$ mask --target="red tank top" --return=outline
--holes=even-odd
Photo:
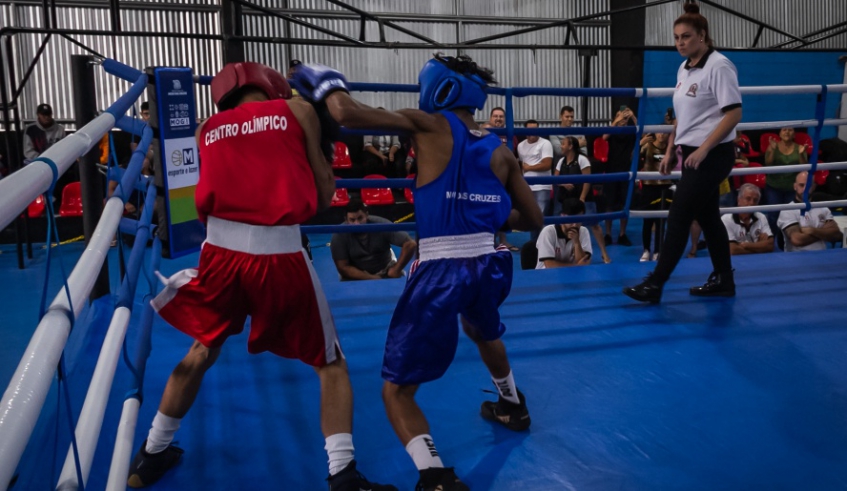
[[[199,219],[205,223],[208,216],[249,224],[268,226],[302,224],[317,212],[317,192],[313,174],[307,156],[304,132],[285,100],[246,103],[213,116],[203,124],[199,140],[200,174],[195,196]]]

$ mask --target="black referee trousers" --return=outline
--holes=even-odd
[[[666,282],[680,260],[686,248],[692,222],[696,219],[702,228],[715,273],[725,273],[732,270],[727,231],[721,219],[719,208],[719,188],[722,181],[727,178],[733,167],[735,159],[735,153],[733,141],[720,144],[712,149],[697,169],[682,167],[682,176],[677,185],[669,211],[666,236],[656,268],[653,274],[653,279],[660,283]],[[697,147],[680,145],[683,162]]]

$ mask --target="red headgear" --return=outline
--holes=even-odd
[[[214,77],[211,83],[211,91],[214,102],[220,108],[225,99],[239,89],[245,86],[252,86],[262,91],[271,99],[289,99],[293,96],[291,89],[286,79],[277,71],[263,64],[252,62],[240,62],[226,64],[221,71]]]

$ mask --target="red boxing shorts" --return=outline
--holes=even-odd
[[[312,366],[321,367],[336,360],[336,350],[340,351],[334,322],[317,276],[301,244],[299,226],[256,226],[208,217],[207,239],[202,249],[198,268],[183,270],[165,280],[166,288],[150,303],[164,320],[209,348],[221,347],[228,337],[242,332],[247,316],[251,316],[251,326],[247,350],[254,354],[269,351],[282,357],[299,359]]]

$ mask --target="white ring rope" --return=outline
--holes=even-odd
[[[757,86],[741,87],[740,91],[742,95],[797,94],[821,94],[823,85],[800,85],[798,86]],[[672,97],[676,88],[648,88],[646,91],[648,98]],[[828,93],[843,93],[847,92],[847,84],[829,84],[825,86]],[[640,98],[644,96],[645,89],[637,87],[635,96]]]
[[[807,206],[803,203],[785,203],[787,204],[767,205],[761,205],[745,207],[729,207],[720,209],[722,214],[743,212],[747,213],[754,212],[767,212],[797,209],[798,210],[805,210]],[[668,215],[668,210],[630,210],[630,217],[641,218],[666,218]],[[835,208],[847,206],[847,200],[836,200],[832,201],[819,201],[810,203],[811,208],[821,208],[826,207],[831,208]]]
[[[41,194],[48,190],[53,180],[53,171],[47,163],[37,159],[30,164],[0,181],[0,231],[4,228],[26,209],[29,204]],[[101,137],[115,126],[115,118],[111,113],[104,112],[75,133],[59,141],[38,157],[50,159],[55,163],[58,173],[57,179],[67,171],[79,156],[84,155],[99,142]]]
[[[803,164],[801,165],[773,166],[753,167],[742,167],[732,169],[730,176],[752,175],[759,174],[775,174],[811,171],[811,164]],[[661,174],[658,172],[638,172],[636,178],[640,180],[677,180],[681,178],[681,171],[674,171],[667,175]],[[825,163],[818,163],[816,171],[831,170],[838,170],[847,169],[847,161],[843,162]]]
[[[757,130],[766,130],[770,129],[775,130],[786,127],[796,128],[797,127],[817,127],[818,121],[814,119],[808,119],[806,120],[774,121],[770,122],[757,122],[739,123],[735,128],[740,131]],[[673,129],[673,125],[645,125],[642,133],[670,133]],[[838,126],[847,125],[847,119],[825,119],[822,126]]]

